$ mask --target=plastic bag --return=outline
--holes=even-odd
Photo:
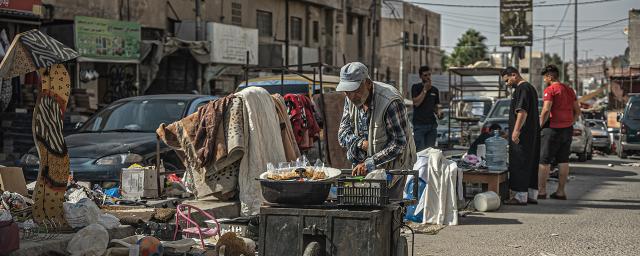
[[[104,254],[107,248],[109,240],[109,235],[106,229],[102,225],[96,224],[92,224],[77,232],[70,241],[67,246],[67,251],[73,256],[79,255],[90,256],[99,256]]]
[[[406,209],[406,213],[404,219],[408,221],[419,223],[423,223],[423,209],[417,209],[417,205],[409,205]],[[413,196],[414,178],[412,176],[405,187],[405,199],[414,199]],[[423,192],[427,185],[425,181],[421,178],[419,178],[418,183],[418,201],[422,196]]]
[[[105,213],[101,215],[100,214],[98,221],[98,223],[107,229],[112,229],[117,228],[120,224],[120,222],[118,218],[110,214]]]
[[[98,223],[100,217],[102,213],[98,207],[94,202],[87,198],[81,198],[77,203],[63,202],[64,215],[69,225],[73,228],[84,227],[93,224]]]

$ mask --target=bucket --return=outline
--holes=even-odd
[[[500,197],[496,193],[492,191],[487,191],[489,192],[485,192],[477,194],[474,198],[474,205],[475,209],[481,212],[493,211],[497,210],[500,206]]]

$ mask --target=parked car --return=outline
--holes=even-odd
[[[444,149],[451,148],[455,145],[459,145],[461,141],[462,135],[459,121],[455,119],[451,119],[451,129],[449,130],[449,123],[450,114],[449,109],[443,109],[443,118],[438,120],[437,137],[437,146]],[[449,138],[449,131],[451,130],[451,135]]]
[[[496,123],[500,125],[503,130],[508,133],[509,129],[508,125],[509,119],[509,112],[511,101],[511,99],[499,99],[494,105],[489,112],[484,120],[480,122],[481,133],[489,132],[490,126]],[[540,111],[542,108],[542,103],[543,105],[542,99],[539,99],[538,104],[538,110]]]
[[[608,129],[605,121],[598,119],[586,119],[585,121],[590,129],[592,134],[593,148],[601,151],[607,154],[610,152],[611,145],[611,141],[609,135]]]
[[[116,101],[92,116],[74,133],[65,137],[70,161],[70,168],[76,181],[105,182],[118,181],[121,169],[129,166],[134,163],[149,165],[155,164],[158,140],[155,132],[161,123],[170,124],[196,111],[198,107],[204,105],[217,97],[205,95],[149,95],[123,99]],[[37,151],[33,148],[19,160],[18,165],[22,167],[27,180],[35,180],[38,174],[39,160]],[[177,170],[182,168],[182,164],[174,151],[164,144],[160,142],[160,153],[167,170]]]
[[[593,147],[593,143],[591,130],[585,123],[581,116],[580,116],[578,121],[573,125],[573,134],[571,146],[571,153],[575,153],[578,157],[579,162],[583,162],[592,159]]]
[[[628,155],[640,153],[640,94],[631,95],[630,93],[630,97],[621,116],[618,117],[620,124],[620,138],[616,148],[617,148],[617,153],[620,158],[626,158]]]

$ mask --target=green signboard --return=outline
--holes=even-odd
[[[75,41],[76,49],[82,57],[86,57],[102,59],[126,60],[133,59],[139,59],[140,53],[141,30],[140,23],[123,21],[81,16],[75,16]]]

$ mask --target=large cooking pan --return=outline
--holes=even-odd
[[[263,173],[258,180],[260,181],[262,189],[262,195],[267,202],[281,204],[308,205],[317,205],[321,204],[327,199],[331,186],[336,178],[341,174],[340,170],[332,168],[324,168],[329,178],[315,181],[304,181],[304,182],[292,180],[270,180],[266,178],[266,173]]]

